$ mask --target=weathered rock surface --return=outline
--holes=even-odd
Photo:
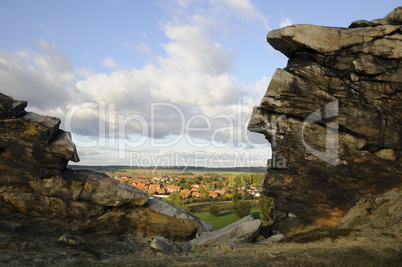
[[[200,219],[178,208],[162,201],[152,200],[148,203],[148,196],[141,190],[103,174],[85,170],[75,171],[65,168],[69,160],[75,161],[79,160],[75,147],[70,134],[59,129],[60,120],[56,118],[25,112],[26,101],[15,101],[11,98],[0,93],[0,212],[17,212],[36,217],[54,218],[74,222],[73,229],[96,229],[103,232],[118,233],[136,233],[142,236],[162,236],[178,239],[192,239],[199,232],[212,230],[210,226]]]
[[[265,244],[271,242],[278,242],[285,238],[286,237],[282,234],[277,234],[273,235],[263,240],[257,242],[255,243],[261,244]]]
[[[217,247],[218,249],[226,252],[230,252],[231,250],[239,248],[243,245],[244,245],[243,243],[239,243],[230,241],[223,243]]]
[[[276,71],[259,106],[255,108],[249,126],[249,130],[264,134],[272,146],[273,158],[268,164],[269,168],[262,186],[263,192],[275,198],[275,226],[283,232],[302,225],[323,225],[336,226],[343,217],[345,209],[351,206],[364,195],[369,194],[375,195],[383,193],[402,183],[402,19],[402,8],[398,7],[382,20],[352,22],[350,28],[334,28],[309,25],[293,25],[269,32],[266,39],[273,47],[290,58],[287,67]]]
[[[87,242],[78,236],[76,236],[68,234],[63,234],[59,239],[58,241],[65,244],[74,246],[86,243]]]
[[[187,240],[195,237],[200,230],[197,223],[193,220],[183,219],[179,219],[155,212],[150,209],[144,207],[140,207],[128,209],[124,207],[117,207],[92,220],[88,220],[86,224],[81,226],[80,229],[96,229],[101,232],[114,234],[118,234],[130,232],[139,234],[140,236],[149,237],[161,236],[172,239],[179,240]]]
[[[151,248],[157,251],[159,251],[165,254],[171,254],[176,252],[179,251],[179,250],[176,245],[170,242],[166,238],[162,237],[155,237],[152,241],[150,245]]]
[[[377,218],[386,218],[402,221],[402,187],[398,188],[395,188],[383,194],[378,195],[374,196],[370,195],[363,197],[354,207],[347,211],[344,217],[341,221],[339,227],[344,228],[361,224],[362,223],[366,223]]]
[[[261,225],[261,221],[252,217],[252,215],[249,215],[236,222],[229,225],[219,230],[211,232],[207,232],[183,245],[183,250],[186,251],[194,247],[214,246],[218,246],[226,242],[238,242],[243,243],[250,242],[258,235]]]
[[[50,178],[36,179],[28,182],[29,186],[42,195],[57,197],[70,200],[84,201],[98,205],[109,206],[120,206],[128,204],[136,206],[142,206],[147,202],[148,198],[146,194],[142,191],[125,183],[123,183],[104,174],[88,171],[76,171],[68,170],[58,175],[54,176]]]
[[[0,134],[0,184],[13,184],[25,183],[26,179],[49,177],[64,171],[69,160],[77,162],[79,160],[74,143],[71,140],[70,134],[59,129],[60,121],[59,119],[32,113],[24,110],[27,104],[25,101],[15,101],[11,98],[0,93],[0,127],[2,130]]]
[[[200,229],[204,232],[209,232],[213,230],[213,226],[209,224],[197,217],[188,212],[185,211],[176,206],[161,200],[157,199],[149,199],[146,206],[147,207],[152,210],[156,212],[164,214],[168,216],[180,219],[186,219],[193,220],[199,225]]]

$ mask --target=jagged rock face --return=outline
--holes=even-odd
[[[167,203],[162,202],[158,210],[148,202],[148,196],[143,191],[103,174],[84,170],[76,171],[65,169],[69,160],[75,161],[79,160],[75,147],[70,134],[59,129],[60,119],[26,112],[27,101],[15,101],[11,98],[0,93],[0,212],[17,212],[37,217],[49,217],[73,222],[74,229],[95,229],[103,232],[116,233],[136,233],[142,236],[162,236],[178,239],[187,239],[195,237],[196,233],[209,230],[213,228],[200,219],[189,215],[184,211]],[[176,211],[173,215],[168,212],[172,210]]]
[[[0,184],[22,183],[26,183],[26,179],[42,178],[57,174],[64,170],[69,160],[77,162],[79,160],[74,143],[72,142],[70,133],[65,132],[59,129],[60,119],[41,115],[29,112],[25,112],[27,101],[15,101],[11,98],[0,93],[0,127],[1,131],[0,136]]]
[[[385,193],[380,195],[374,196],[369,195],[364,197],[352,208],[346,213],[344,217],[341,221],[339,227],[345,228],[374,221],[378,218],[389,218],[396,221],[399,220],[399,224],[402,220],[402,188],[395,188]]]
[[[263,133],[272,145],[273,158],[268,164],[269,168],[262,186],[264,191],[275,198],[276,217],[275,222],[278,229],[285,231],[304,225],[335,225],[342,219],[345,210],[365,194],[380,194],[402,183],[402,38],[402,8],[397,8],[383,19],[371,21],[354,21],[349,28],[334,28],[309,25],[294,25],[271,31],[267,36],[267,40],[273,47],[290,58],[287,67],[276,71],[259,106],[254,109],[248,130]]]

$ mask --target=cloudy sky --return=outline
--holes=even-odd
[[[62,118],[62,128],[72,132],[83,165],[190,165],[220,167],[263,166],[270,155],[269,145],[262,135],[248,133],[245,129],[253,107],[259,103],[276,68],[284,68],[288,59],[268,46],[265,37],[268,31],[291,24],[310,24],[346,27],[354,20],[382,18],[397,5],[394,1],[345,1],[291,0],[287,1],[257,0],[87,0],[56,1],[52,0],[0,0],[0,91],[17,99],[29,101],[28,111]]]

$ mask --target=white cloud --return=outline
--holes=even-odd
[[[139,42],[138,42],[134,45],[135,49],[138,54],[150,54],[152,51],[152,49],[143,42],[141,41]]]
[[[119,43],[120,43],[121,46],[126,49],[137,54],[143,54],[141,55],[147,54],[151,54],[152,50],[152,48],[147,45],[142,41],[139,41],[135,43],[131,43],[126,41],[123,37],[116,33],[113,35],[113,39]],[[146,39],[147,37],[147,35],[143,33],[139,35],[141,38]]]
[[[264,22],[266,22],[266,19],[261,13],[254,5],[251,1],[247,0],[210,0],[213,4],[218,5],[218,4],[223,6],[226,8],[231,9],[238,15],[248,19]]]
[[[0,77],[8,94],[20,99],[27,100],[34,109],[52,111],[49,115],[57,114],[65,122],[63,114],[76,104],[86,101],[98,104],[105,103],[105,113],[89,108],[82,109],[76,113],[73,119],[72,129],[76,134],[87,137],[108,137],[109,130],[118,129],[111,122],[120,115],[124,118],[134,115],[144,118],[150,128],[148,132],[158,139],[171,138],[180,133],[183,126],[194,115],[204,116],[211,124],[212,129],[208,132],[191,132],[191,136],[207,142],[213,137],[219,142],[225,142],[230,138],[234,139],[231,146],[240,146],[244,138],[246,123],[254,105],[260,100],[268,82],[267,77],[254,84],[247,85],[230,74],[235,64],[235,53],[221,43],[218,35],[215,39],[211,32],[217,33],[227,25],[210,18],[204,11],[186,16],[173,16],[172,20],[162,25],[162,29],[169,40],[161,46],[166,54],[156,56],[154,62],[139,68],[124,68],[118,65],[111,56],[103,59],[103,65],[114,70],[109,74],[98,73],[89,68],[74,71],[61,51],[53,44],[40,40],[37,45],[37,52],[27,49],[13,53],[0,50]],[[248,20],[266,21],[250,1],[237,1],[233,0],[211,1],[216,6],[229,7],[231,11]],[[141,54],[151,53],[151,48],[141,41],[132,46],[117,34],[113,38],[126,48],[132,49]],[[127,134],[136,135],[144,130],[134,120],[126,125]],[[163,105],[156,109],[153,118],[151,106],[156,103],[168,103],[174,105],[179,110]],[[84,150],[89,160],[99,160],[99,154],[92,154],[91,150]],[[99,133],[99,120],[105,120],[107,133]],[[262,135],[252,137],[255,142],[267,144]],[[204,127],[205,120],[193,121],[192,126]],[[217,129],[223,129],[214,136],[210,135]],[[108,107],[112,103],[116,105],[114,109]],[[187,4],[182,3],[182,8],[186,8]],[[232,128],[223,130],[232,124]],[[185,121],[180,117],[181,111]],[[240,99],[244,103],[239,105]]]
[[[291,25],[295,24],[294,23],[290,17],[287,17],[283,18],[280,24],[280,28]]]
[[[121,36],[118,34],[116,33],[113,35],[113,39],[119,43],[125,48],[128,49],[130,46],[130,44]]]
[[[110,75],[86,72],[86,78],[76,83],[76,87],[82,100],[93,101],[105,100],[109,103],[115,103],[117,112],[126,116],[135,113],[144,117],[147,121],[151,122],[155,130],[155,138],[165,138],[173,134],[179,134],[182,126],[177,110],[166,107],[159,109],[154,118],[150,118],[151,110],[151,104],[159,102],[175,104],[187,119],[194,115],[205,115],[212,119],[215,115],[231,114],[232,108],[237,105],[237,101],[243,97],[245,86],[242,82],[228,74],[233,66],[233,55],[215,41],[210,39],[204,25],[190,24],[186,21],[176,21],[164,24],[162,28],[170,41],[163,46],[167,56],[159,56],[155,64],[147,65],[140,69],[117,69]],[[83,135],[96,135],[97,120],[95,115],[82,112],[76,116],[86,123],[76,123],[76,131]],[[138,133],[143,130],[134,124],[127,127],[129,133]],[[202,138],[210,138],[210,134],[202,134]],[[114,65],[108,59],[108,66]],[[196,21],[202,21],[198,15]],[[218,121],[215,126],[219,126]]]
[[[51,27],[49,27],[43,23],[39,23],[39,26],[43,31],[52,36],[54,35],[51,29],[49,28]]]
[[[160,58],[159,62],[162,67],[171,71],[191,73],[209,73],[215,75],[219,75],[228,72],[233,65],[233,56],[217,43],[210,40],[202,28],[197,25],[179,24],[168,24],[164,26],[164,28],[166,34],[172,41],[164,45],[164,48],[169,57]]]
[[[106,57],[103,61],[103,65],[109,68],[113,69],[117,67],[117,65],[113,58],[109,57]]]
[[[44,110],[63,106],[71,100],[71,92],[68,92],[68,87],[74,84],[76,77],[74,71],[63,53],[55,44],[51,44],[41,39],[36,44],[36,52],[29,49],[23,49],[13,53],[5,50],[0,50],[0,79],[2,82],[2,92],[12,96],[17,99],[28,100],[31,107]]]

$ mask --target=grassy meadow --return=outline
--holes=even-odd
[[[208,213],[209,212],[194,213],[194,215],[204,220],[213,226],[214,230],[218,230],[222,228],[239,220],[235,214],[230,210],[225,210],[227,211],[222,211],[218,217],[216,217]],[[255,208],[251,210],[252,217],[253,216],[256,220],[257,218],[258,220],[260,211]]]

